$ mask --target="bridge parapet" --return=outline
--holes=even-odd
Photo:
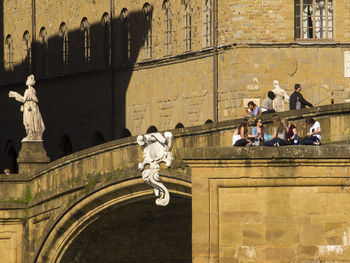
[[[142,152],[136,142],[136,136],[106,143],[68,155],[48,164],[44,170],[31,175],[0,175],[0,199],[4,201],[0,209],[2,214],[3,221],[12,220],[18,228],[18,236],[24,230],[28,237],[27,243],[19,240],[18,247],[25,245],[26,250],[24,262],[39,262],[38,253],[45,248],[45,243],[49,240],[53,241],[51,234],[55,226],[71,209],[82,202],[87,202],[87,207],[99,207],[119,196],[133,196],[152,195],[152,188],[144,184],[137,166],[138,162],[142,161]],[[243,172],[246,166],[262,165],[267,169],[284,164],[280,167],[290,166],[288,174],[295,172],[292,168],[308,162],[313,162],[317,159],[321,165],[338,168],[329,168],[330,171],[339,169],[345,163],[348,168],[349,148],[339,145],[333,145],[317,147],[308,147],[304,146],[272,148],[263,147],[245,148],[231,148],[231,144],[233,129],[238,126],[241,120],[232,120],[223,122],[173,130],[174,139],[173,154],[175,158],[172,168],[162,167],[160,172],[163,181],[172,194],[191,195],[192,166],[187,156],[192,155],[197,160],[197,164],[202,163],[209,167],[210,162],[225,165],[229,159],[228,166],[237,165]],[[309,109],[280,113],[280,117],[285,117],[293,121],[299,127],[306,128],[304,123],[305,117],[313,117],[321,122],[322,130],[322,138],[324,143],[345,142],[350,142],[350,103],[339,105],[332,105]],[[83,214],[89,212],[89,208],[85,208],[72,215],[72,222],[80,221]],[[272,121],[271,116],[263,116],[265,122],[270,130]],[[256,176],[265,176],[267,172],[259,172]],[[287,170],[279,167],[281,173]],[[102,195],[95,199],[90,196]],[[66,230],[72,225],[64,225]],[[118,188],[122,184],[127,186]],[[306,131],[301,129],[300,134]]]
[[[257,262],[280,262],[284,261],[317,262],[350,261],[350,247],[349,243],[350,225],[348,209],[350,202],[350,145],[330,145],[317,147],[303,146],[232,148],[201,148],[180,150],[183,160],[191,169],[192,181],[192,232],[193,262],[234,262],[241,259]]]

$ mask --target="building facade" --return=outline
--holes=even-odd
[[[246,101],[251,99],[262,100],[271,89],[273,80],[278,79],[281,87],[291,93],[295,83],[301,83],[305,97],[316,106],[330,103],[332,93],[336,103],[343,103],[350,98],[350,11],[350,2],[343,0],[245,1],[185,0],[143,1],[85,0],[71,1],[65,0],[40,2],[32,0],[19,1],[3,0],[0,6],[1,17],[0,26],[1,44],[0,106],[0,168],[9,167],[16,172],[16,158],[24,132],[19,104],[7,98],[9,90],[23,92],[25,77],[34,72],[37,81],[36,88],[40,107],[46,127],[44,135],[45,147],[52,160],[72,152],[113,139],[144,133],[153,126],[160,130],[204,124],[208,121],[224,121],[245,115]]]

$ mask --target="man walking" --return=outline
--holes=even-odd
[[[301,89],[300,84],[295,84],[295,89],[294,93],[290,96],[290,110],[297,109],[305,108],[305,106],[313,107],[313,105],[304,99],[302,94],[300,93]]]

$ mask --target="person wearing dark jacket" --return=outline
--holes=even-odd
[[[305,108],[305,106],[313,107],[313,105],[304,99],[301,93],[300,94],[301,89],[300,84],[295,84],[295,89],[294,93],[290,96],[290,110],[297,109]]]

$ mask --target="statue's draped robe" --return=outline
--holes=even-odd
[[[26,140],[42,140],[42,134],[45,128],[41,114],[39,110],[38,104],[38,100],[36,96],[36,90],[30,86],[26,89],[23,97],[17,93],[15,95],[15,99],[23,103],[23,123],[25,127],[27,135]]]
[[[276,87],[276,88],[272,90],[276,96],[274,100],[273,101],[273,107],[276,112],[281,112],[285,111],[285,107],[284,102],[289,102],[289,97],[286,91],[279,87]]]

